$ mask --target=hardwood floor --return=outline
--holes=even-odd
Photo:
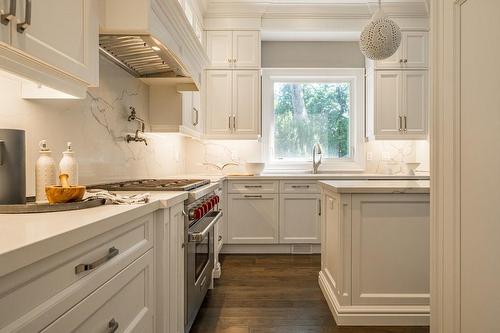
[[[320,255],[226,255],[221,257],[223,268],[222,277],[215,282],[215,289],[209,291],[190,333],[380,333],[429,333],[428,327],[337,327],[318,285],[318,273],[320,269]]]

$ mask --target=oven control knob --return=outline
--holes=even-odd
[[[210,208],[207,202],[204,202],[202,206],[204,210],[204,214],[209,213],[207,212],[211,209]]]
[[[220,198],[217,194],[215,197],[215,198],[217,205],[220,201]]]
[[[216,207],[214,206],[218,203],[217,202],[215,195],[214,197],[210,198],[210,201],[214,207]]]
[[[208,208],[208,210],[211,210],[213,208],[213,204],[210,200],[206,202],[206,204]]]
[[[192,220],[196,220],[201,218],[203,215],[203,213],[201,209],[200,208],[196,208],[192,210],[191,210],[189,214],[189,218]]]

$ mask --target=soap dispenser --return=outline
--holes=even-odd
[[[40,150],[39,152],[40,156],[36,162],[35,171],[35,180],[36,186],[35,190],[36,194],[36,202],[39,203],[47,202],[47,199],[45,191],[46,186],[56,185],[56,165],[52,157],[52,153],[48,147],[46,141],[42,140],[39,144]]]
[[[68,174],[68,181],[69,185],[78,185],[78,166],[76,161],[74,152],[72,149],[72,142],[67,142],[67,150],[63,152],[63,156],[59,164],[60,174]]]

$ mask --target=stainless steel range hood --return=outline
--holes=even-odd
[[[173,52],[155,38],[149,35],[125,35],[101,34],[99,37],[99,44],[101,53],[135,77],[142,78],[165,78],[186,77],[190,76],[186,69]]]

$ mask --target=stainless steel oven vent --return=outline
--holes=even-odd
[[[149,35],[110,35],[104,34],[99,36],[99,44],[101,53],[117,64],[135,77],[188,77],[188,74],[180,62],[172,52],[165,46]]]

